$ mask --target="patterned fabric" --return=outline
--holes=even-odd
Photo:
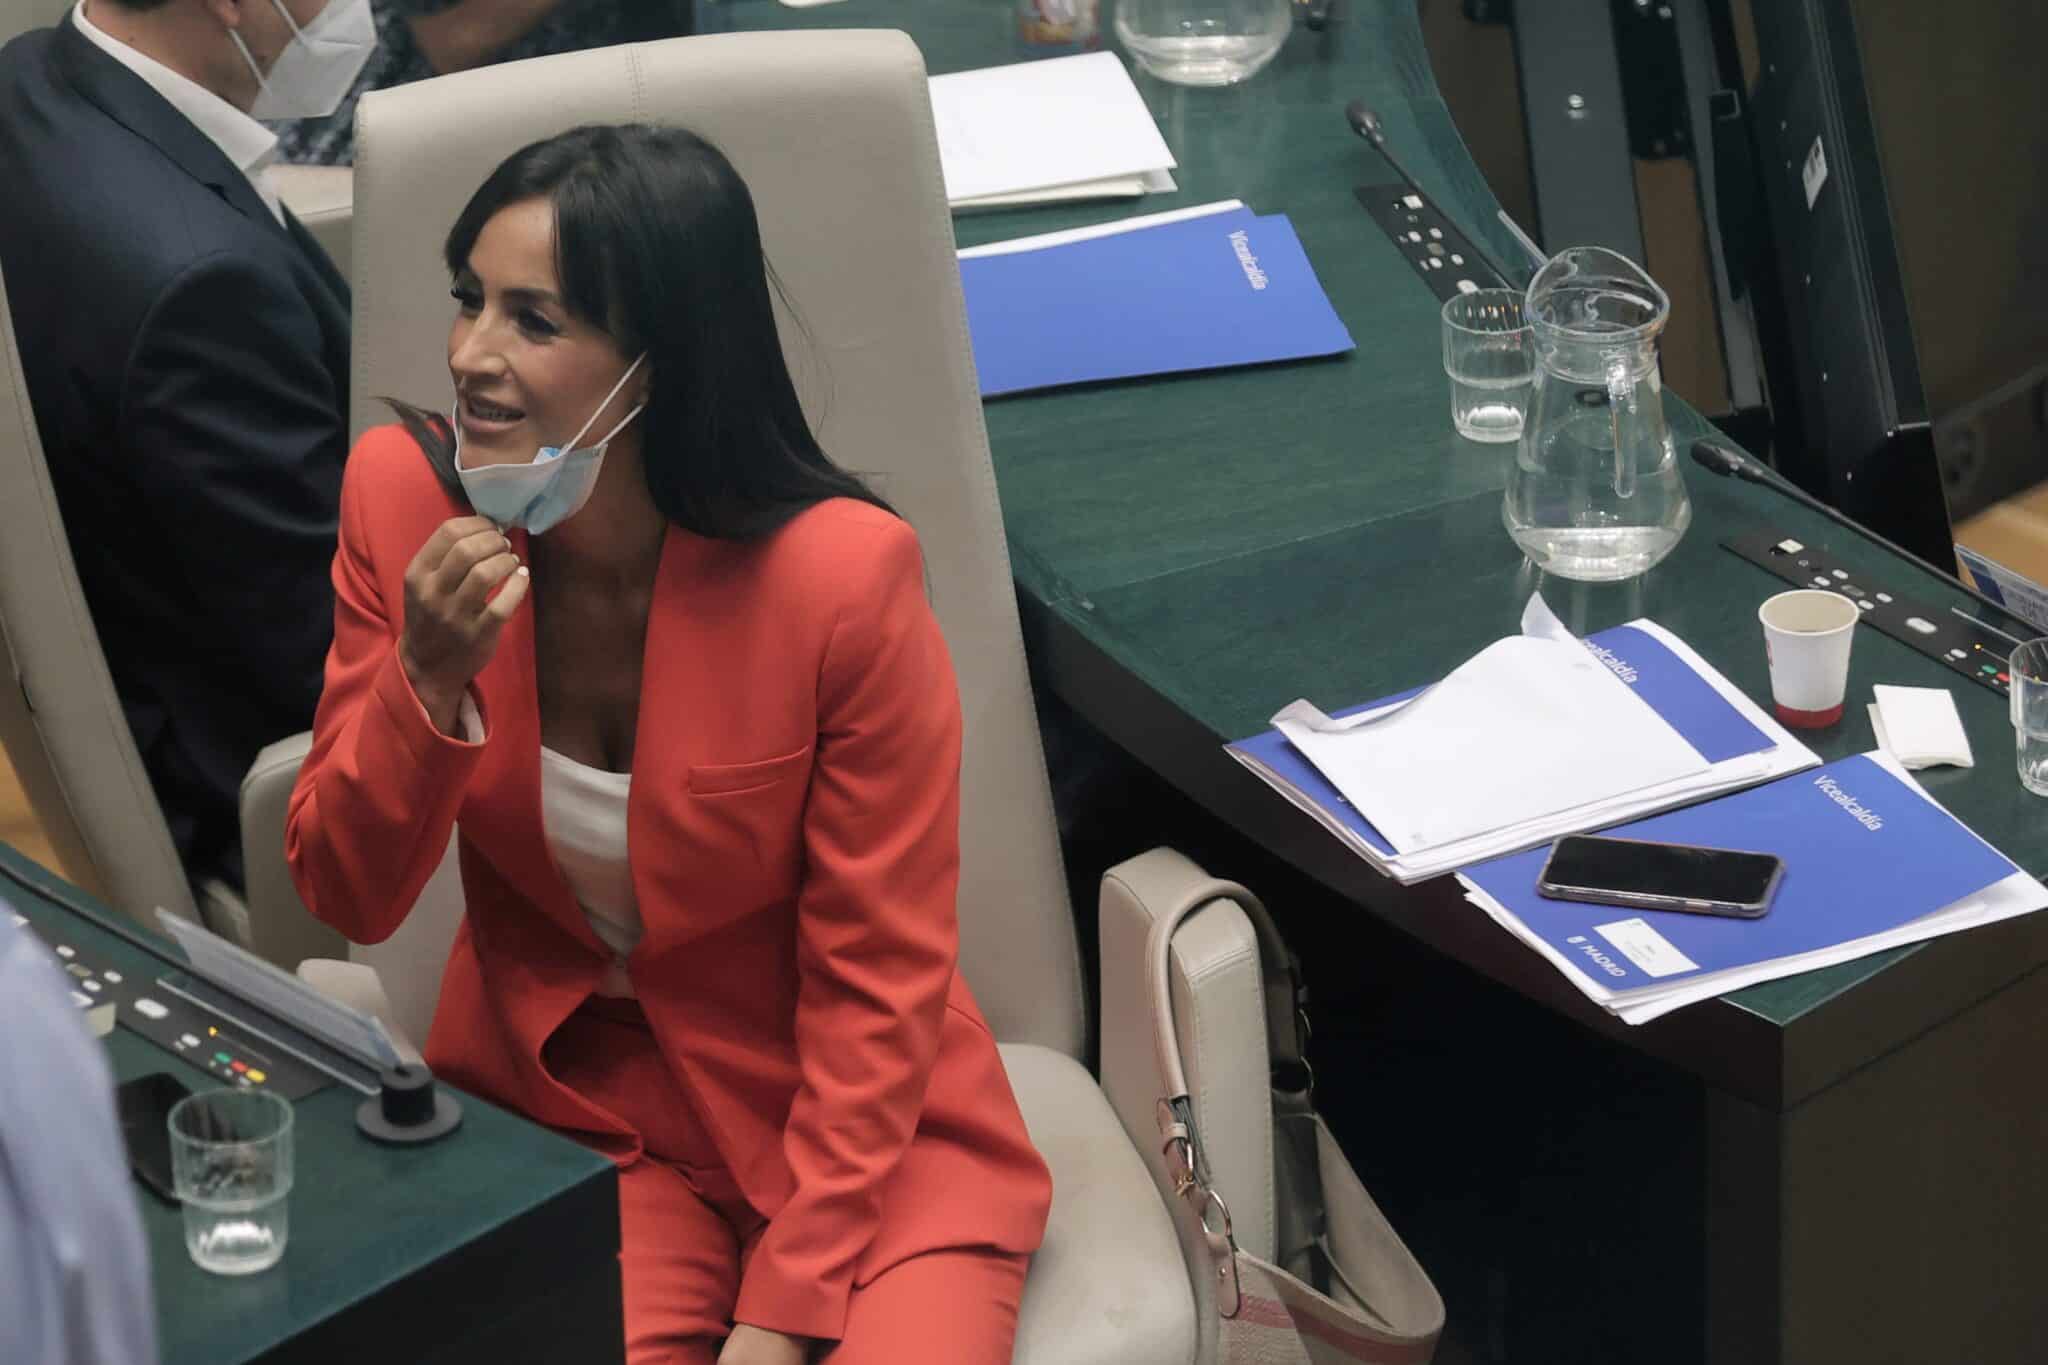
[[[334,113],[328,117],[276,123],[282,160],[295,163],[352,164],[355,107],[362,93],[427,78],[436,74],[414,41],[407,20],[461,3],[488,4],[493,0],[371,0],[379,44]],[[558,0],[553,13],[495,58],[499,62],[686,33],[688,5],[651,3],[647,0]]]

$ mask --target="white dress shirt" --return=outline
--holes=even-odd
[[[153,1365],[157,1358],[150,1265],[112,1095],[113,1082],[103,1048],[89,1033],[55,960],[39,940],[15,924],[5,901],[0,899],[0,1076],[0,1363],[61,1362],[65,1365]]]
[[[282,205],[266,174],[277,156],[277,137],[261,123],[197,83],[102,31],[87,18],[87,4],[82,0],[72,11],[73,24],[84,36],[148,84],[222,151],[229,161],[240,169],[281,226],[284,222]]]

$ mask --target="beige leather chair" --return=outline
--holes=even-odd
[[[353,172],[350,166],[307,165],[280,163],[269,168],[268,178],[282,201],[327,251],[345,278],[352,272],[351,234],[353,211]]]
[[[903,34],[853,31],[709,36],[551,57],[379,93],[363,101],[358,127],[353,403],[357,429],[390,420],[372,396],[387,393],[439,405],[448,387],[444,345],[449,316],[438,245],[464,200],[503,157],[528,142],[584,122],[661,121],[687,125],[721,146],[746,176],[760,212],[766,249],[812,341],[786,326],[793,370],[827,450],[874,480],[921,534],[937,613],[953,650],[966,716],[963,799],[962,964],[994,1031],[1033,1136],[1054,1170],[1056,1195],[1047,1239],[1029,1274],[1015,1359],[1028,1365],[1173,1365],[1213,1359],[1213,1316],[1197,1313],[1195,1278],[1166,1209],[1150,1087],[1131,1065],[1108,1097],[1082,1064],[1086,1030],[1084,992],[1017,622],[1014,593],[981,414],[921,58]],[[1206,1122],[1268,1104],[1256,944],[1235,905],[1209,906],[1176,937],[1182,1029]],[[460,912],[458,889],[445,883],[422,897],[397,940],[353,951],[354,963],[304,963],[302,976],[383,1013],[419,1039]],[[1125,868],[1104,921],[1105,980],[1119,984],[1103,1012],[1105,1057],[1123,1057],[1150,1036],[1134,965],[1150,912],[1202,873],[1163,850]],[[1258,1124],[1247,1121],[1211,1141],[1254,1234],[1271,1202],[1271,1151],[1262,1160]]]

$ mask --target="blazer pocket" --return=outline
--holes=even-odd
[[[728,764],[697,764],[690,767],[688,777],[689,792],[699,796],[714,796],[751,791],[775,785],[790,778],[808,774],[813,746],[807,744],[794,752],[777,757],[752,762]]]

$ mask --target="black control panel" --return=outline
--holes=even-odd
[[[180,972],[139,980],[98,960],[90,950],[50,934],[0,901],[0,912],[11,914],[19,926],[34,932],[48,945],[67,978],[73,1003],[86,1014],[112,1008],[115,1022],[215,1077],[224,1086],[267,1089],[296,1102],[332,1084],[329,1076],[259,1030],[227,1016],[180,985]]]
[[[1505,287],[1506,283],[1448,218],[1420,193],[1402,185],[1359,186],[1354,191],[1361,204],[1441,300],[1482,289]]]
[[[1852,571],[1821,547],[1807,544],[1775,528],[1765,527],[1722,541],[1724,547],[1793,586],[1829,590],[1850,598],[1861,610],[1863,623],[1905,644],[1964,677],[2003,696],[2009,693],[2007,661],[2018,640],[2004,631],[2005,622],[1988,622],[1900,594],[1868,573]]]

